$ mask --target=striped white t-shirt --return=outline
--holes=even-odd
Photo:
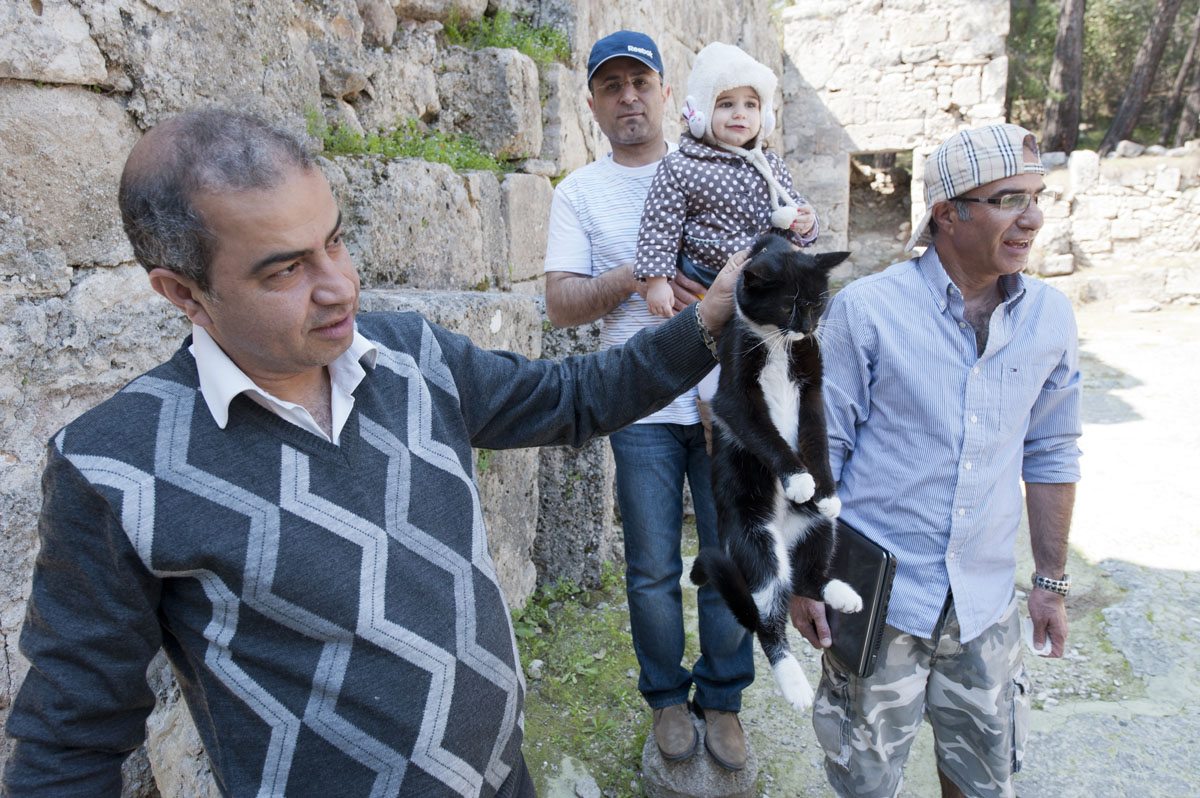
[[[551,210],[544,271],[564,271],[593,277],[635,260],[638,234],[644,203],[659,162],[637,167],[626,167],[615,163],[610,155],[571,172],[555,189]],[[603,317],[601,343],[603,348],[621,344],[641,329],[661,323],[664,319],[651,314],[641,296],[635,294]],[[638,422],[694,424],[699,422],[694,387],[666,407]]]

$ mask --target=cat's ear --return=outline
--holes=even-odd
[[[746,288],[755,288],[766,282],[768,269],[764,261],[760,260],[750,260],[745,266],[741,273],[742,281]]]
[[[847,251],[840,251],[836,252],[820,253],[813,257],[818,268],[828,271],[832,269],[849,257],[851,253]]]

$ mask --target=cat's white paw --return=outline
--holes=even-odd
[[[838,496],[835,494],[817,501],[816,506],[819,512],[824,516],[828,518],[837,518],[840,513],[841,506],[841,502]]]
[[[823,598],[831,607],[841,612],[854,613],[860,611],[863,605],[861,597],[850,585],[839,579],[833,579],[825,585],[822,591]]]
[[[797,711],[802,713],[809,709],[813,702],[813,691],[798,662],[792,654],[786,654],[773,668],[775,676],[785,699]]]
[[[807,502],[815,493],[815,482],[811,474],[804,472],[789,476],[784,484],[785,494],[789,500],[798,503]]]

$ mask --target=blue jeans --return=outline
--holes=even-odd
[[[702,424],[635,424],[609,436],[616,461],[617,491],[625,539],[626,580],[633,644],[640,666],[639,689],[652,709],[687,701],[692,683],[696,686],[695,702],[706,709],[740,711],[742,690],[754,680],[752,638],[736,620],[711,584],[698,591],[699,626],[701,655],[690,672],[682,663],[685,645],[680,579],[682,574],[681,545],[683,479],[687,476],[694,502],[700,547],[718,546],[716,513],[711,491],[710,470]]]

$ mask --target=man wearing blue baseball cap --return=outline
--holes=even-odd
[[[626,578],[633,642],[640,666],[639,689],[652,710],[654,739],[666,760],[682,760],[692,755],[699,745],[688,702],[695,685],[694,705],[705,719],[705,745],[713,759],[729,770],[740,770],[746,762],[746,742],[738,718],[742,690],[754,680],[751,640],[710,585],[698,594],[701,656],[690,669],[683,664],[685,641],[680,587],[683,480],[686,476],[692,494],[700,546],[718,546],[708,453],[693,388],[664,409],[610,436],[615,461],[627,565]],[[603,318],[602,348],[619,345],[640,330],[663,321],[648,310],[632,272],[643,205],[658,163],[673,147],[664,140],[662,118],[671,89],[664,81],[662,59],[653,40],[641,32],[619,31],[595,42],[588,61],[588,104],[613,153],[571,173],[556,187],[551,213],[545,269],[547,313],[556,326],[579,325]],[[672,283],[677,312],[693,302],[705,288],[678,273]]]
[[[593,46],[589,56],[587,71],[587,78],[589,85],[596,70],[605,63],[615,58],[630,57],[640,61],[663,77],[664,73],[661,57],[653,40],[644,33],[622,30],[598,40]]]
[[[926,246],[923,254],[851,283],[831,300],[822,328],[834,331],[822,339],[830,463],[843,504],[840,519],[893,551],[898,562],[875,672],[860,678],[827,653],[813,709],[814,732],[824,751],[826,775],[839,796],[881,798],[898,794],[909,749],[925,717],[933,728],[942,798],[976,797],[1012,798],[1015,774],[1021,767],[1028,724],[1030,683],[1022,663],[1022,633],[1014,582],[1020,580],[1032,625],[1025,640],[1038,655],[1062,657],[1067,633],[1067,542],[1079,468],[1081,386],[1075,325],[1070,300],[1046,283],[1022,274],[1051,197],[1033,134],[1017,125],[1001,124],[959,131],[939,146],[924,165],[926,211],[907,247]],[[832,643],[823,603],[793,599],[793,622],[814,647],[825,649]],[[1022,482],[1035,570],[1028,582],[1015,574],[1014,544],[1022,517]]]

